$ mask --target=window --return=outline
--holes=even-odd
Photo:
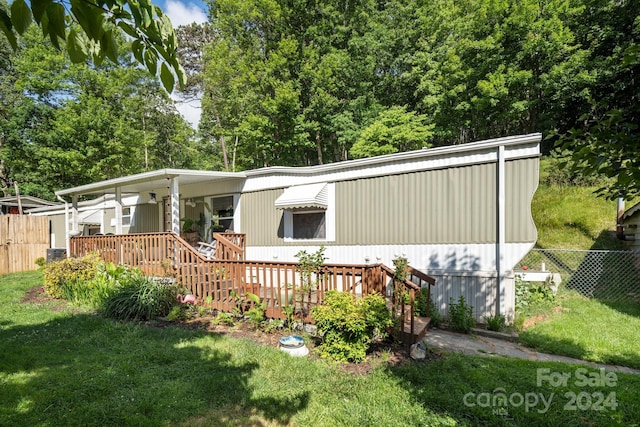
[[[234,230],[234,197],[230,194],[229,196],[215,197],[211,199],[211,223],[213,231],[217,231]]]
[[[123,207],[122,210],[122,225],[125,226],[132,225],[131,222],[131,207]]]
[[[321,183],[296,186],[287,188],[276,201],[275,206],[283,210],[284,242],[313,241],[321,241],[330,242],[335,241],[335,183]]]
[[[292,211],[293,239],[326,239],[326,211],[301,211]]]

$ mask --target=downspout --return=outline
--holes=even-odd
[[[63,203],[64,203],[65,209],[65,243],[66,255],[68,259],[70,255],[70,251],[69,220],[69,211],[68,202],[60,196],[61,195],[56,194],[57,199]]]
[[[505,164],[505,147],[501,144],[498,148],[497,171],[497,184],[496,188],[497,204],[497,232],[496,255],[496,267],[497,277],[496,302],[497,300],[496,314],[500,314],[508,316],[506,304],[506,284],[504,268],[504,253],[506,242],[505,234],[506,230],[505,218],[506,213]]]

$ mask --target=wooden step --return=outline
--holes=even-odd
[[[414,333],[413,337],[410,336],[411,326],[411,322],[410,318],[405,320],[404,325],[404,330],[406,335],[403,340],[408,340],[412,343],[422,340],[425,336],[427,332],[429,325],[432,319],[428,317],[424,317],[414,316]]]

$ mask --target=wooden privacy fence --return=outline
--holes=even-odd
[[[297,317],[312,323],[311,308],[323,302],[325,292],[332,290],[347,291],[357,298],[376,292],[388,298],[390,306],[398,316],[409,321],[406,325],[407,334],[414,334],[413,310],[416,293],[424,285],[432,285],[434,280],[420,272],[401,283],[393,280],[393,271],[381,264],[367,265],[353,265],[325,264],[320,271],[312,272],[311,285],[305,283],[298,264],[293,262],[255,261],[244,260],[244,235],[216,234],[216,259],[208,259],[180,237],[172,233],[149,233],[106,236],[72,237],[71,242],[71,256],[82,256],[93,251],[98,252],[105,261],[136,266],[142,269],[148,276],[172,276],[202,303],[218,310],[229,312],[249,302],[246,298],[247,291],[257,295],[266,305],[266,316],[272,318],[286,318],[285,306],[292,307]]]
[[[3,274],[26,271],[37,269],[36,259],[45,257],[47,249],[49,246],[49,222],[47,217],[41,217],[25,215],[0,215],[0,274]]]

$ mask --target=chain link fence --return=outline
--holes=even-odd
[[[545,270],[554,273],[559,273],[562,279],[561,286],[570,289],[575,290],[587,297],[607,301],[622,301],[635,300],[640,302],[640,251],[577,250],[553,249],[532,249],[516,267],[516,270],[521,270],[526,266],[528,270],[539,271],[544,263]]]

